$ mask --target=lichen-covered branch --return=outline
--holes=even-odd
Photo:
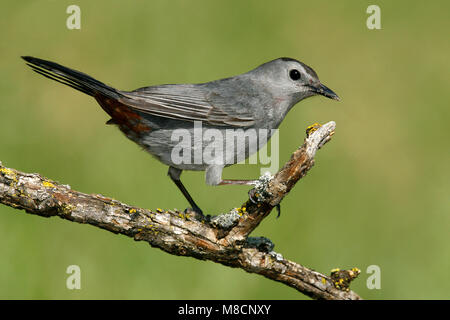
[[[320,299],[361,299],[358,295],[343,286],[339,287],[338,283],[344,283],[340,278],[326,276],[283,258],[281,254],[274,252],[272,242],[264,237],[252,238],[248,236],[293,187],[298,180],[313,166],[316,151],[331,138],[335,128],[335,122],[329,122],[311,133],[300,148],[294,152],[288,163],[273,177],[262,176],[258,185],[249,193],[251,198],[241,206],[227,213],[213,217],[200,215],[190,211],[164,210],[158,209],[154,211],[131,206],[101,195],[87,194],[73,190],[69,187],[36,174],[25,173],[0,165],[0,203],[37,215],[45,217],[58,216],[63,219],[92,225],[115,233],[119,233],[150,244],[172,254],[217,262],[227,266],[239,268],[251,273],[256,273],[273,280],[281,282],[313,298]],[[347,275],[345,282],[347,285],[353,278],[349,280]]]

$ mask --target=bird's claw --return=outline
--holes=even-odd
[[[248,193],[249,199],[253,204],[257,204],[258,202],[258,194],[254,188],[250,190],[249,191]]]
[[[281,214],[281,208],[280,204],[278,204],[276,205],[277,213],[277,218],[276,216],[277,220],[280,216]]]

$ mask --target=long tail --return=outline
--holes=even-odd
[[[29,56],[21,56],[34,71],[46,77],[71,87],[91,96],[96,96],[99,94],[116,99],[122,96],[117,90],[83,73],[63,66],[53,62]]]

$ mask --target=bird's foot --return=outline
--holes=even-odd
[[[258,202],[258,196],[257,192],[254,188],[250,190],[249,191],[248,193],[249,199],[253,204],[257,204]]]
[[[251,201],[252,202],[256,204],[256,203],[264,201],[271,195],[269,191],[268,190],[270,181],[274,178],[273,177],[269,172],[266,172],[265,174],[261,176],[258,180],[256,180],[254,184],[254,188],[250,190],[248,194]]]

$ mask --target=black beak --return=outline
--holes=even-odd
[[[322,95],[328,98],[335,100],[340,101],[340,99],[337,94],[323,84],[320,83],[316,86],[311,86],[313,92],[317,94]]]

